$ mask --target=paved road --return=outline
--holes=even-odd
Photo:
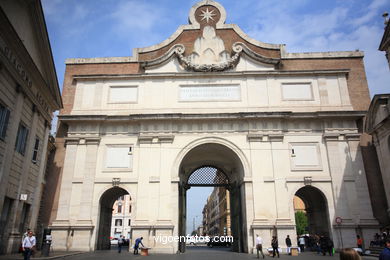
[[[111,260],[109,259],[118,260],[140,259],[157,260],[219,260],[217,259],[226,260],[241,260],[249,259],[253,260],[257,258],[255,255],[244,254],[240,254],[231,252],[227,249],[223,248],[215,248],[195,247],[187,248],[187,252],[183,254],[167,255],[151,255],[148,257],[139,256],[135,256],[127,251],[123,251],[119,255],[115,250],[107,251],[98,251],[77,256],[67,257],[66,260],[98,260],[100,259]],[[301,254],[297,257],[290,256],[282,254],[279,258],[285,259],[289,258],[292,260],[314,260],[339,259],[338,254],[332,257],[328,256],[317,255],[316,253],[310,252],[306,252]],[[378,258],[368,257],[364,257],[363,260],[373,260]],[[272,257],[266,256],[266,259],[272,259]]]

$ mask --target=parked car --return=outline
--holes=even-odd
[[[220,238],[222,237],[215,238],[217,237],[212,237],[214,238],[210,238],[210,240],[207,244],[207,246],[211,248],[215,246],[220,246],[229,247],[233,244],[229,241],[223,240],[223,242],[219,241],[221,240]]]
[[[118,245],[118,238],[113,238],[110,240],[110,244],[113,245]]]

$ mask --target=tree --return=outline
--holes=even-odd
[[[304,211],[297,211],[295,214],[296,230],[298,235],[301,235],[307,233],[306,229],[307,229],[308,224],[308,220],[306,215]]]

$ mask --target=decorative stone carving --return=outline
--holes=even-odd
[[[195,41],[194,48],[194,52],[190,55],[186,57],[184,56],[185,48],[183,44],[176,44],[167,52],[165,54],[154,60],[148,61],[142,64],[143,68],[157,66],[170,60],[173,55],[177,56],[180,63],[186,70],[200,72],[211,72],[222,71],[234,68],[238,63],[241,53],[245,53],[249,57],[254,60],[263,63],[277,65],[280,61],[280,59],[272,58],[268,58],[256,53],[243,43],[239,42],[234,43],[232,47],[233,52],[231,57],[226,51],[223,45],[223,41],[218,36],[214,36],[215,34],[214,28],[210,27],[213,30],[210,30],[200,38]]]

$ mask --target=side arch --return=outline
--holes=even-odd
[[[102,192],[100,192],[99,197],[98,210],[96,227],[96,239],[95,237],[96,244],[95,248],[98,250],[110,249],[110,241],[111,227],[113,204],[120,196],[129,195],[131,194],[125,188],[118,186],[111,186],[107,188]]]
[[[323,235],[328,236],[332,238],[332,231],[331,214],[330,205],[333,205],[333,198],[319,185],[301,185],[303,184],[295,186],[290,193],[290,204],[292,208],[290,212],[295,212],[293,200],[295,196],[299,197],[305,204],[306,210],[306,214],[308,218],[308,233],[311,234]],[[295,213],[293,217],[295,221]]]

